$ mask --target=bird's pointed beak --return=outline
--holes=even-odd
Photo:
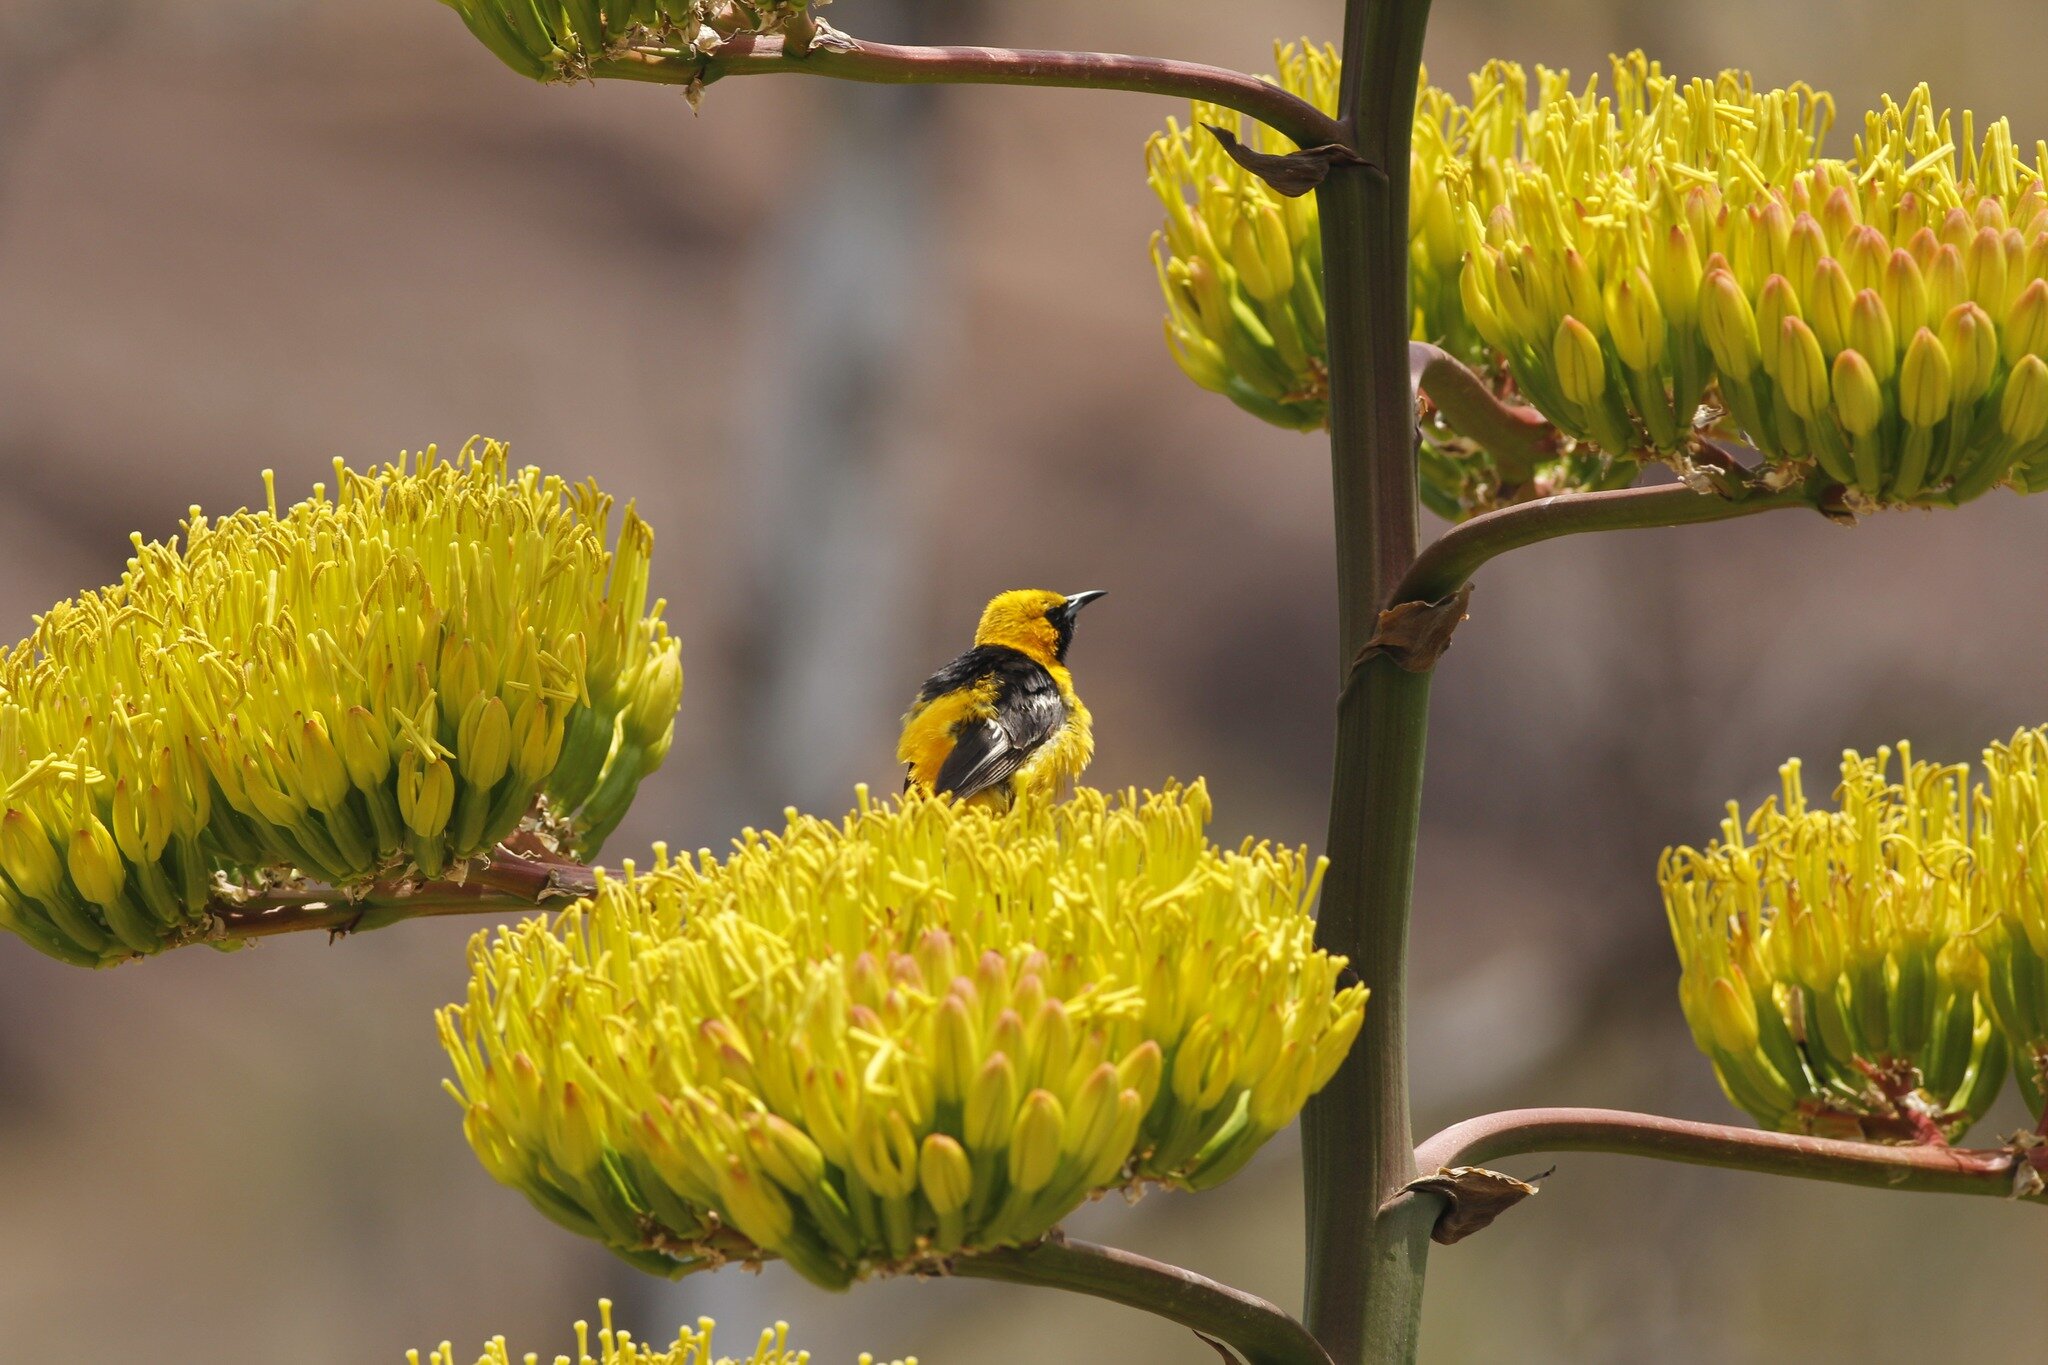
[[[1078,614],[1081,609],[1091,602],[1106,595],[1106,590],[1089,590],[1065,595],[1065,613],[1069,619]]]

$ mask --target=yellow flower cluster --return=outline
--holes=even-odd
[[[1837,811],[1808,807],[1796,760],[1781,768],[1782,792],[1744,820],[1732,804],[1720,838],[1703,852],[1685,847],[1664,854],[1659,879],[1682,966],[1681,1001],[1695,1038],[1732,1100],[1772,1129],[1895,1140],[1958,1136],[1983,1114],[2001,1088],[2011,1049],[2048,1044],[2048,1030],[2029,1039],[2013,1033],[2011,989],[2013,966],[2005,925],[2043,920],[2038,891],[2028,909],[2025,876],[2010,866],[2016,817],[2032,822],[2018,841],[2022,849],[2045,838],[2038,808],[2028,811],[1993,788],[1972,790],[1967,767],[1918,762],[1905,744],[1874,756],[1844,755]],[[2016,770],[2048,751],[2036,733],[1994,753],[2014,788],[2028,785]]]
[[[1330,1078],[1362,1024],[1364,988],[1340,983],[1341,961],[1315,949],[1310,908],[1321,873],[1302,853],[1254,843],[1219,851],[1203,835],[1211,804],[1202,785],[1115,800],[1085,789],[1065,803],[1028,802],[1001,814],[923,796],[860,807],[838,824],[792,813],[781,835],[747,832],[726,860],[657,858],[654,871],[604,880],[594,902],[474,941],[469,997],[440,1016],[468,1138],[488,1171],[558,1222],[661,1274],[776,1255],[827,1287],[1040,1237],[1087,1197],[1143,1182],[1202,1188],[1230,1176]]]
[[[2032,468],[2048,441],[2048,204],[2040,166],[2025,166],[2002,119],[1977,139],[1973,119],[1937,111],[1925,86],[1867,116],[1849,160],[1817,159],[1830,104],[1800,87],[1731,101],[1732,77],[1680,87],[1651,70],[1634,98],[1559,97],[1544,108],[1544,130],[1525,160],[1505,164],[1502,202],[1466,212],[1465,312],[1527,397],[1571,435],[1611,451],[1683,452],[1703,402],[1787,472],[1816,468],[1869,503],[1958,504],[2006,480],[2030,490],[2045,474]]]
[[[337,887],[438,876],[536,819],[542,833],[593,850],[669,747],[682,681],[676,646],[645,602],[651,531],[628,509],[616,556],[604,548],[611,501],[594,487],[507,468],[504,447],[489,443],[448,464],[429,454],[360,475],[335,464],[335,482],[298,505],[208,519],[194,508],[180,542],[135,544],[121,582],[58,604],[0,662],[0,924],[56,958],[93,966],[208,936],[214,898],[309,879]]]
[[[1847,160],[1822,157],[1834,103],[1806,86],[1761,91],[1743,72],[1681,82],[1635,53],[1613,61],[1611,91],[1573,87],[1568,73],[1495,61],[1472,78],[1469,103],[1427,86],[1418,98],[1411,180],[1410,279],[1417,339],[1433,341],[1492,375],[1573,439],[1529,487],[1544,492],[1625,485],[1646,457],[1685,466],[1700,430],[1756,445],[1784,483],[1817,471],[1863,503],[1962,503],[2003,482],[2027,492],[2048,484],[2048,149],[2025,162],[2004,119],[1985,128],[1936,108],[1925,86],[1867,115]],[[1313,206],[1282,201],[1197,128],[1172,126],[1149,145],[1151,180],[1169,215],[1156,246],[1173,350],[1187,374],[1272,422],[1305,429],[1325,420],[1320,248]],[[1425,497],[1447,515],[1475,510],[1501,491],[1483,451],[1434,423],[1424,455]],[[1283,85],[1327,105],[1337,74],[1332,53],[1283,49]],[[1196,120],[1243,130],[1237,116],[1201,105]]]
[[[782,33],[792,21],[806,15],[812,3],[823,5],[827,0],[582,0],[443,0],[491,51],[517,72],[540,81],[588,79],[594,64],[644,46],[666,51],[709,52],[725,39],[741,33]]]
[[[576,1348],[574,1356],[563,1354],[552,1357],[553,1365],[810,1365],[811,1353],[789,1347],[787,1322],[762,1331],[752,1353],[743,1359],[714,1353],[714,1321],[709,1318],[700,1318],[695,1329],[682,1328],[670,1346],[658,1349],[635,1341],[627,1331],[613,1327],[611,1300],[600,1299],[600,1323],[593,1342],[590,1324],[580,1321],[575,1324]],[[459,1358],[451,1343],[444,1342],[423,1358],[418,1350],[407,1351],[407,1365],[458,1365]],[[474,1365],[515,1365],[504,1337],[496,1337],[487,1346]],[[535,1352],[515,1358],[525,1365],[540,1365],[541,1357]],[[871,1353],[860,1353],[857,1365],[878,1365]],[[916,1357],[888,1362],[888,1365],[919,1365]]]

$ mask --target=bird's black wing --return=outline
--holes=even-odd
[[[1057,733],[1067,720],[1067,708],[1049,672],[1019,651],[985,645],[969,652],[926,684],[926,691],[933,696],[950,689],[940,682],[957,671],[952,687],[993,676],[997,687],[994,716],[963,725],[956,733],[955,743],[937,774],[933,789],[965,800],[1007,781],[1029,756]]]

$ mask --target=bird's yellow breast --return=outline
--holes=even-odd
[[[1028,757],[1011,779],[1011,789],[1015,796],[1056,798],[1064,794],[1078,778],[1091,761],[1094,751],[1091,714],[1073,689],[1070,671],[1056,663],[1049,668],[1067,709],[1067,720],[1056,734]]]

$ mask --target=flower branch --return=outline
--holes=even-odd
[[[1786,508],[1819,506],[1825,489],[1808,484],[1772,492],[1744,490],[1734,496],[1698,491],[1684,483],[1586,493],[1562,494],[1481,514],[1450,529],[1422,551],[1391,593],[1390,604],[1439,601],[1456,591],[1491,559],[1510,550],[1556,538],[1586,532],[1672,527],[1733,519]]]
[[[1416,1162],[1425,1173],[1448,1168],[1482,1165],[1511,1156],[1573,1151],[1628,1155],[1797,1178],[1890,1189],[1982,1195],[2048,1202],[2041,1175],[2048,1170],[2048,1147],[2019,1145],[1998,1149],[1967,1149],[1932,1143],[1899,1145],[1838,1140],[1603,1109],[1540,1108],[1506,1111],[1470,1119],[1441,1131],[1417,1147]]]
[[[1230,1348],[1249,1365],[1331,1365],[1331,1357],[1301,1323],[1270,1302],[1182,1268],[1114,1248],[1053,1237],[1028,1247],[998,1250],[956,1260],[950,1269],[955,1276],[988,1279],[1078,1292],[1156,1314]]]
[[[500,847],[487,862],[471,867],[461,883],[448,878],[417,885],[379,884],[357,897],[327,887],[262,893],[241,899],[219,899],[211,906],[217,927],[211,938],[244,939],[318,930],[341,933],[383,926],[407,919],[536,909],[593,895],[596,887],[595,869],[578,864],[544,861]]]
[[[1409,343],[1410,377],[1419,394],[1427,399],[1455,432],[1478,443],[1491,455],[1505,482],[1520,484],[1532,477],[1538,464],[1556,454],[1561,434],[1535,408],[1506,403],[1470,368],[1438,346],[1424,342]]]
[[[1106,53],[1026,50],[983,47],[922,47],[869,42],[831,34],[800,55],[780,37],[748,34],[732,38],[705,55],[683,49],[632,48],[592,64],[593,75],[702,87],[725,77],[797,73],[879,84],[976,84],[1120,90],[1197,100],[1226,107],[1262,121],[1305,147],[1347,142],[1342,125],[1313,105],[1267,81],[1229,69],[1184,61]]]

